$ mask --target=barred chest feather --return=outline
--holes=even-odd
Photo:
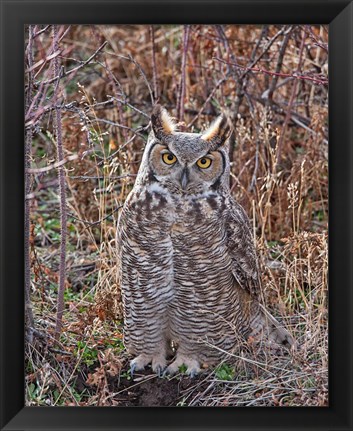
[[[150,265],[157,265],[165,275],[170,274],[174,287],[178,286],[179,295],[191,303],[199,304],[200,298],[204,303],[209,300],[214,303],[215,294],[220,302],[229,301],[229,290],[234,282],[232,277],[231,262],[226,249],[227,245],[225,229],[222,214],[226,208],[225,198],[213,192],[188,197],[179,195],[170,196],[167,190],[157,184],[153,184],[132,192],[127,202],[125,218],[127,225],[126,234],[128,242],[139,242],[139,249],[135,251],[141,254],[140,258],[149,260],[145,253],[150,254]],[[166,259],[167,253],[171,259]]]
[[[152,183],[154,184],[132,191],[126,201],[125,212],[134,217],[137,224],[141,222],[148,224],[151,229],[155,227],[161,227],[166,228],[171,235],[183,232],[189,232],[189,229],[206,220],[215,221],[221,216],[226,207],[225,198],[215,192],[200,193],[194,196],[170,195],[168,191],[156,183]],[[221,219],[218,219],[219,224]]]

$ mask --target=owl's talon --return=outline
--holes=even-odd
[[[136,369],[137,366],[136,363],[132,363],[130,366],[130,371],[131,377],[133,380],[134,373]]]
[[[187,370],[187,374],[188,374],[190,378],[193,378],[197,376],[199,372],[199,370],[195,369],[194,369],[189,370],[191,371]]]
[[[162,377],[171,377],[176,374],[178,370],[177,370],[170,366],[168,366],[164,371]]]
[[[197,360],[182,355],[182,356],[177,357],[166,369],[164,373],[164,377],[166,375],[172,376],[179,372],[179,368],[185,365],[186,369],[185,373],[192,378],[194,377],[201,371],[199,363]]]
[[[155,370],[156,373],[159,378],[162,378],[164,375],[164,368],[161,366],[157,366]]]
[[[162,377],[163,375],[163,371],[165,370],[167,363],[166,365],[166,360],[164,355],[162,354],[163,355],[158,355],[152,358],[152,371],[156,373],[158,377]]]

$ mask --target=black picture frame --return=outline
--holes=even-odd
[[[347,0],[273,1],[264,0],[160,1],[108,1],[67,1],[1,0],[1,144],[0,148],[1,202],[0,260],[1,294],[1,430],[10,430],[68,429],[173,430],[270,430],[275,429],[298,430],[352,430],[352,316],[353,312],[352,295],[352,231],[353,161],[352,157],[353,131],[353,55],[353,3]],[[124,408],[24,407],[24,153],[24,54],[24,27],[26,23],[38,24],[55,23],[139,24],[176,23],[237,23],[241,24],[292,23],[329,24],[329,291],[329,407],[263,408],[157,408]]]

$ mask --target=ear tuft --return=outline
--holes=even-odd
[[[173,119],[166,110],[165,108],[158,104],[154,106],[153,111],[151,117],[152,127],[155,135],[159,140],[167,135],[173,134],[176,128],[175,123]]]
[[[227,119],[225,115],[221,114],[201,136],[201,139],[212,144],[212,146],[217,147],[221,145],[226,141],[230,134],[230,127]]]

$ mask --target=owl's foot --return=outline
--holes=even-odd
[[[166,359],[164,355],[157,355],[152,358],[152,370],[159,376],[157,377],[162,377],[167,364]]]
[[[182,355],[178,355],[174,361],[167,367],[164,373],[164,375],[173,375],[179,372],[179,368],[183,365],[187,366],[186,374],[193,378],[194,377],[201,371],[200,365],[198,361],[194,359]]]
[[[137,357],[130,361],[130,371],[132,378],[135,371],[139,371],[144,370],[145,366],[152,362],[152,356],[144,354],[141,354],[137,356]]]
[[[163,354],[159,354],[154,356],[144,354],[140,354],[140,355],[133,359],[130,363],[130,371],[132,378],[135,371],[139,371],[144,370],[145,366],[146,366],[152,362],[152,370],[159,376],[157,377],[162,377],[164,369],[165,369],[167,364],[165,356]]]

